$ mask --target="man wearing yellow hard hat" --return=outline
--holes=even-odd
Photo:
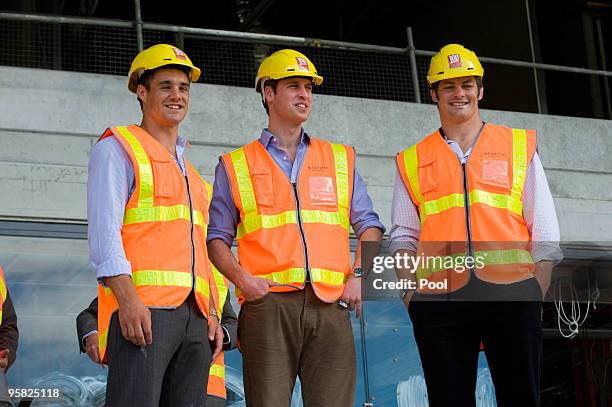
[[[201,73],[182,50],[171,45],[159,44],[140,52],[133,61],[128,77],[128,89],[136,95],[143,111],[140,125],[115,126],[106,129],[91,151],[88,180],[88,240],[91,260],[98,277],[98,323],[100,358],[109,366],[106,393],[106,406],[169,406],[206,405],[202,386],[207,382],[210,362],[221,350],[223,335],[217,319],[218,293],[210,267],[205,241],[211,187],[184,157],[188,142],[179,132],[179,126],[187,114],[191,82],[197,81]]]
[[[323,78],[306,55],[286,48],[270,55],[260,64],[254,87],[259,92],[268,115],[268,124],[258,139],[221,157],[216,173],[211,208],[211,222],[207,239],[211,260],[224,275],[236,285],[241,308],[238,330],[240,349],[242,353],[244,385],[247,407],[289,407],[296,378],[300,378],[304,406],[353,407],[355,395],[356,359],[349,311],[356,307],[359,318],[361,309],[361,291],[360,244],[354,264],[350,259],[349,232],[351,225],[361,244],[363,240],[380,241],[384,228],[373,208],[365,186],[355,167],[355,153],[352,147],[319,139],[307,133],[303,127],[311,112],[313,101],[313,86],[322,84]],[[235,238],[238,244],[238,260],[230,249]]]
[[[482,122],[478,104],[484,94],[482,65],[474,53],[458,44],[450,44],[443,47],[431,60],[428,75],[431,96],[437,107],[442,127],[396,156],[397,170],[392,209],[391,252],[422,257],[421,266],[414,270],[397,269],[399,277],[415,279],[417,290],[404,290],[402,297],[412,321],[427,386],[430,406],[475,406],[475,392],[479,351],[482,343],[494,384],[498,406],[540,406],[540,376],[542,352],[541,301],[549,286],[552,266],[562,258],[559,246],[559,229],[552,198],[536,148],[536,132]]]

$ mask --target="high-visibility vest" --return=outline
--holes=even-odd
[[[100,138],[114,137],[125,150],[132,161],[135,177],[135,188],[126,206],[121,234],[126,257],[132,267],[132,281],[143,304],[149,307],[179,307],[193,290],[200,311],[208,318],[209,314],[209,292],[216,298],[216,287],[212,281],[206,245],[208,210],[212,188],[189,162],[185,160],[187,180],[183,175],[175,160],[161,144],[140,127],[133,125],[108,128]],[[100,354],[105,359],[110,318],[118,308],[117,301],[111,290],[100,283],[98,287],[99,310],[98,315]]]
[[[0,326],[2,323],[2,313],[4,301],[6,300],[7,294],[7,289],[6,282],[4,276],[4,272],[1,266],[0,267]]]
[[[470,272],[463,267],[448,268],[460,264],[455,261],[469,253],[478,263],[472,268],[480,279],[495,283],[513,283],[533,276],[534,264],[529,249],[531,239],[522,212],[522,196],[528,164],[534,155],[536,147],[536,132],[531,130],[514,129],[486,123],[465,165],[461,164],[438,130],[396,156],[396,160],[400,174],[412,200],[418,209],[421,222],[419,246],[416,254],[420,255],[426,267],[416,268],[417,279],[433,283],[420,290],[440,293],[440,289],[446,281],[448,292],[462,288],[469,280]]]
[[[334,302],[342,295],[346,277],[350,271],[349,229],[354,170],[354,151],[351,147],[311,138],[296,184],[291,182],[258,140],[252,142],[222,157],[230,182],[234,202],[239,211],[240,221],[237,227],[238,257],[241,266],[253,276],[274,281],[283,285],[270,288],[272,292],[283,292],[303,289],[307,275],[317,296],[325,302]],[[241,303],[244,299],[237,289],[237,296]]]
[[[214,360],[210,367],[207,388],[207,394],[213,396],[225,399],[227,398],[225,383],[224,351],[221,351],[220,355]],[[212,270],[218,294],[218,301],[220,313],[220,318],[222,318],[222,314],[228,294],[228,280],[211,264]]]

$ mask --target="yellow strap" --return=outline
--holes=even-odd
[[[279,283],[280,284],[289,284],[297,282],[301,283],[305,281],[305,272],[303,268],[291,268],[286,270],[260,275],[256,275],[255,277],[261,278]]]
[[[192,273],[163,270],[138,270],[132,272],[132,281],[135,286],[156,286],[179,287],[192,287],[193,283]],[[196,276],[196,291],[202,294],[205,298],[209,299],[209,283],[200,276]],[[112,290],[108,287],[104,287],[105,294],[108,295],[112,294]]]
[[[343,145],[335,143],[330,143],[332,148],[333,156],[334,154],[337,192],[337,198],[338,206],[341,212],[343,211],[348,213],[349,207],[349,176],[348,159],[346,149]]]
[[[230,153],[230,155],[235,171],[242,208],[244,212],[247,216],[253,213],[257,213],[257,207],[255,197],[255,193],[252,182],[249,168],[244,149],[243,146]]]
[[[416,199],[419,205],[423,203],[424,199],[420,191],[419,181],[418,174],[418,159],[416,149],[416,145],[411,146],[411,147],[404,151],[404,163],[405,169],[409,182],[412,192]]]
[[[172,206],[162,206],[131,208],[126,209],[123,222],[124,225],[146,222],[163,221],[172,221],[180,219],[190,221],[188,205],[180,204]],[[193,209],[193,220],[194,224],[204,228],[204,215],[199,211]]]
[[[138,207],[152,207],[153,205],[154,187],[152,167],[147,154],[138,139],[130,132],[126,126],[118,126],[117,129],[126,140],[131,148],[138,165],[139,173],[139,184]]]
[[[238,226],[236,238],[240,239],[246,235],[257,231],[261,229],[270,229],[282,226],[288,224],[297,224],[296,211],[286,211],[275,215],[271,215],[252,213],[244,218]],[[330,225],[340,225],[349,232],[350,225],[347,212],[343,211],[330,212],[318,210],[300,210],[302,223],[320,223]]]
[[[2,303],[1,303],[0,304],[0,312],[2,308],[2,304],[6,299],[7,297],[7,290],[5,280],[2,278],[0,278],[0,292]]]
[[[513,139],[513,182],[511,191],[511,195],[514,201],[522,202],[522,194],[526,176],[527,166],[527,143],[526,130],[522,129],[512,129]],[[519,214],[522,214],[522,206],[521,211]]]
[[[208,263],[210,264],[214,279],[219,295],[219,311],[222,313],[227,297],[228,291],[223,275],[219,271],[212,263]]]
[[[486,266],[502,265],[521,264],[533,264],[533,259],[528,251],[520,249],[509,249],[507,250],[494,250],[478,251],[474,252],[473,259],[479,259]],[[445,256],[431,256],[430,259],[435,259],[428,262],[417,271],[417,277],[423,277],[422,273],[430,274],[436,272],[448,269],[447,264],[455,264],[458,266],[465,266],[465,259],[459,260],[466,257],[466,253],[459,253]]]
[[[345,276],[344,273],[320,268],[311,268],[310,271],[311,278],[313,283],[324,283],[328,285],[334,285],[336,286],[344,284],[345,280]]]
[[[209,372],[209,376],[214,376],[218,377],[222,379],[225,379],[225,366],[220,364],[215,363],[211,365]]]
[[[480,190],[475,190],[470,191],[469,196],[470,206],[479,203],[496,208],[507,209],[519,215],[522,215],[522,202],[513,196]],[[424,202],[419,209],[421,216],[421,222],[423,223],[426,217],[433,214],[437,214],[449,209],[456,207],[464,207],[464,194],[460,193],[455,193],[433,200]]]

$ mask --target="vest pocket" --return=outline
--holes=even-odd
[[[312,206],[313,205],[320,206],[320,205],[336,207],[337,205],[337,195],[334,189],[333,179],[330,177],[316,176],[308,178],[309,186],[309,193]]]
[[[253,168],[251,174],[252,172],[256,201],[258,205],[270,207],[274,205],[274,191],[271,170],[265,167],[260,167],[258,168]]]
[[[431,191],[435,190],[438,186],[437,174],[436,167],[435,158],[432,157],[431,159],[426,159],[419,161],[418,165],[418,169],[419,185],[421,189],[421,195]]]
[[[503,188],[510,188],[510,182],[509,165],[508,160],[503,159],[499,160],[491,159],[485,159],[483,158],[481,162],[482,164],[482,181],[487,184]]]
[[[173,171],[177,171],[173,166],[174,164],[169,161],[161,161],[151,160],[151,163],[153,171],[154,195],[158,197],[171,197],[174,191],[173,180]]]

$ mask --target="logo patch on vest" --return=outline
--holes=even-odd
[[[334,189],[333,181],[331,177],[321,177],[318,176],[314,177],[309,177],[309,192],[312,205],[319,205],[336,206],[337,202],[337,198]]]
[[[449,68],[459,68],[462,66],[461,62],[461,58],[459,54],[450,54],[452,55],[448,55],[448,58]]]

